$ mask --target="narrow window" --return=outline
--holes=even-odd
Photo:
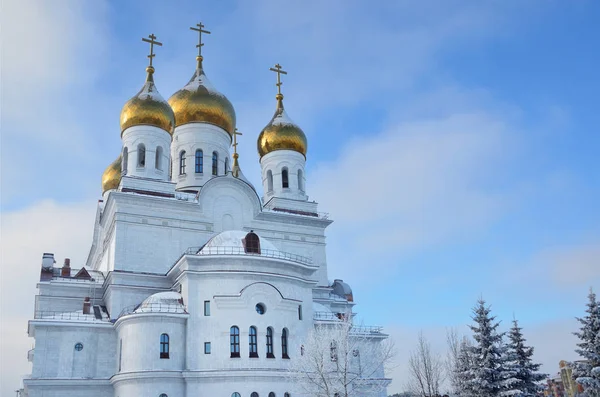
[[[304,345],[301,345],[301,350],[300,348],[301,354],[301,356],[304,356],[305,349]]]
[[[211,354],[211,342],[205,342],[204,345],[204,354]]]
[[[240,393],[235,392],[230,396],[233,397],[241,397]]]
[[[218,154],[217,152],[213,152],[212,157],[212,175],[217,176],[218,174]]]
[[[162,170],[163,167],[162,166],[163,148],[159,146],[156,148],[155,157],[155,168],[158,170]]]
[[[297,176],[298,178],[298,189],[303,192],[304,191],[304,187],[303,172],[299,168]]]
[[[195,153],[195,173],[203,173],[203,152],[201,149],[197,149]]]
[[[168,397],[168,395],[164,393],[162,393],[158,396],[161,397]]]
[[[185,175],[186,171],[186,153],[185,151],[181,151],[179,157],[179,175]]]
[[[160,337],[160,358],[163,359],[168,359],[169,357],[169,336],[166,334],[162,334]]]
[[[128,149],[126,146],[123,150],[122,161],[122,175],[127,175],[128,159]]]
[[[259,394],[256,392],[252,392],[251,395],[251,397],[259,397]]]
[[[210,301],[204,301],[204,316],[210,316]]]
[[[118,371],[121,372],[122,364],[122,345],[123,347],[122,339],[120,339],[119,346],[119,367]]]
[[[229,171],[229,159],[227,156],[225,159],[225,176]]]
[[[288,170],[287,168],[283,168],[282,171],[282,187],[285,188],[289,188],[289,181],[288,174]]]
[[[288,332],[286,328],[283,328],[281,338],[281,340],[282,358],[287,359],[289,359],[288,352]]]
[[[257,331],[256,327],[252,326],[251,326],[249,330],[249,357],[258,357],[257,348]]]
[[[298,305],[298,319],[301,320],[302,320],[302,313],[303,315],[302,310],[302,305]]]
[[[271,170],[268,170],[267,173],[267,182],[268,192],[272,192],[273,190],[273,175]]]
[[[230,347],[231,357],[240,357],[240,339],[239,328],[236,326],[232,326],[230,329]]]
[[[258,236],[251,230],[245,237],[243,242],[246,254],[247,253],[254,253],[259,254],[261,253],[260,248],[260,240]]]
[[[266,346],[267,358],[275,358],[273,348],[273,329],[270,327],[267,328],[266,339]]]
[[[290,393],[286,393],[288,392],[284,393],[284,397],[290,397]]]
[[[137,164],[138,167],[145,167],[145,162],[146,152],[144,144],[139,144],[137,148],[138,163]]]
[[[337,352],[337,345],[336,341],[332,341],[330,345],[330,358],[332,362],[337,362],[338,357]]]
[[[270,392],[268,396],[269,397],[276,397],[275,393],[274,392]]]

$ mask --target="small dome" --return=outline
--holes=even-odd
[[[174,112],[175,116],[176,127],[189,123],[196,122],[201,122],[213,124],[224,129],[231,137],[235,129],[236,121],[236,116],[233,106],[230,101],[213,86],[205,74],[202,65],[202,58],[198,57],[198,63],[196,71],[186,86],[171,96],[168,101]]]
[[[298,126],[290,119],[285,111],[283,104],[283,94],[277,94],[277,109],[272,119],[269,123],[261,132],[258,138],[257,147],[259,154],[262,157],[268,153],[278,150],[292,150],[302,154],[305,158],[307,151],[307,139],[302,129]]]
[[[175,123],[174,113],[168,103],[160,94],[155,86],[153,78],[154,68],[150,65],[146,70],[148,73],[146,81],[141,90],[123,106],[120,118],[121,132],[125,131],[127,128],[138,125],[149,125],[158,127],[172,134]]]
[[[241,253],[245,252],[245,247],[243,241],[249,233],[245,231],[237,230],[228,230],[220,233],[211,238],[200,250],[199,252],[210,253],[219,253],[222,249],[224,253]],[[260,247],[274,253],[279,251],[272,243],[259,236],[260,243]]]
[[[186,313],[186,311],[181,294],[173,291],[167,291],[154,294],[144,300],[134,311],[135,313],[156,312],[179,313]]]
[[[117,159],[106,168],[102,176],[102,194],[109,190],[117,189],[121,180],[121,166],[122,160],[120,154]]]
[[[350,302],[353,302],[353,294],[352,290],[349,285],[342,280],[340,279],[336,279],[332,285],[332,293],[345,299]]]

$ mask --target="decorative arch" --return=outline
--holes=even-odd
[[[195,173],[203,173],[203,152],[201,149],[197,149],[195,153]]]
[[[146,161],[146,149],[144,144],[140,143],[137,147],[137,167],[145,167]]]
[[[287,167],[283,167],[281,172],[282,180],[282,188],[289,188],[289,172]]]

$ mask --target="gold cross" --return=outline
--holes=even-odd
[[[282,83],[280,78],[281,74],[283,74],[287,75],[287,72],[282,70],[282,68],[280,64],[277,64],[273,67],[275,68],[270,68],[270,71],[273,71],[277,73],[277,82],[276,86],[278,87],[278,94],[281,95],[281,87]]]
[[[238,146],[237,137],[239,135],[243,135],[242,133],[238,132],[238,130],[237,128],[234,130],[233,137],[234,142],[232,146],[234,147],[234,154],[237,154],[237,144]]]
[[[197,31],[198,33],[198,43],[196,46],[198,49],[198,57],[201,57],[201,49],[203,45],[204,47],[204,43],[202,43],[202,33],[211,34],[211,32],[203,29],[206,26],[201,23],[196,24],[197,28],[195,27],[190,27],[190,30]]]
[[[152,67],[152,60],[155,55],[153,51],[154,44],[155,45],[162,46],[162,43],[155,41],[156,37],[154,34],[150,34],[152,35],[148,35],[149,39],[143,38],[142,37],[142,41],[150,43],[150,55],[149,53],[148,57],[150,60],[149,66]]]

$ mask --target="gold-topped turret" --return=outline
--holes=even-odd
[[[155,70],[151,62],[155,56],[153,51],[154,45],[162,46],[162,43],[158,42],[155,35],[151,34],[148,39],[144,38],[141,40],[150,43],[149,65],[146,69],[147,75],[145,83],[141,90],[123,106],[120,118],[121,132],[125,131],[127,128],[138,125],[149,125],[158,127],[172,134],[175,124],[175,120],[173,111],[169,105],[159,93],[154,83],[153,75]]]
[[[121,154],[117,159],[106,168],[102,176],[102,194],[109,190],[117,189],[119,185],[121,180],[122,160]]]
[[[301,128],[292,121],[287,115],[284,108],[283,101],[284,96],[281,92],[281,74],[287,74],[287,72],[283,71],[281,65],[276,64],[274,68],[269,69],[277,73],[277,84],[278,92],[276,96],[277,104],[275,113],[272,119],[261,132],[258,138],[257,145],[258,152],[261,157],[275,150],[292,150],[302,154],[305,158],[307,151],[307,140],[305,135]]]
[[[224,129],[231,137],[235,130],[236,118],[234,109],[231,103],[224,95],[217,91],[207,78],[203,68],[203,57],[200,51],[204,45],[202,42],[202,33],[210,34],[210,32],[202,28],[206,27],[201,23],[189,29],[198,32],[198,43],[196,46],[198,50],[196,70],[194,74],[186,86],[172,95],[168,102],[175,113],[176,127],[189,123],[197,122],[208,123],[215,125]]]

